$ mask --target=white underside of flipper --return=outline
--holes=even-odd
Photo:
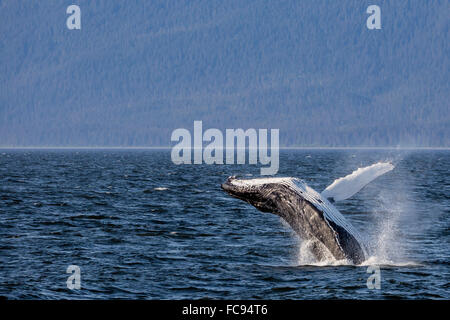
[[[380,162],[370,166],[358,169],[352,173],[344,177],[340,178],[336,180],[324,190],[321,194],[323,198],[331,199],[335,201],[339,201],[344,200],[349,198],[359,191],[365,186],[372,181],[378,177],[394,169],[394,165],[390,163],[386,162]]]

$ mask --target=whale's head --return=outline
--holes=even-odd
[[[259,210],[265,212],[273,212],[276,208],[277,204],[274,200],[273,193],[277,190],[276,186],[278,186],[282,183],[292,180],[292,178],[268,178],[246,179],[238,179],[234,176],[231,176],[221,185],[222,189],[232,196],[247,202],[254,206]]]

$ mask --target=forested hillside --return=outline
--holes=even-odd
[[[449,66],[449,23],[450,1],[361,1],[330,1],[308,0],[274,1],[251,0],[227,1],[222,0],[188,1],[163,0],[141,1],[118,0],[74,1],[44,1],[2,0],[0,7],[0,146],[170,146],[171,131],[180,127],[192,130],[193,120],[203,120],[203,128],[280,128],[280,143],[284,146],[429,146],[450,147]],[[382,30],[368,30],[366,8],[372,4],[380,5]],[[81,7],[81,30],[68,30],[66,8],[73,3]]]

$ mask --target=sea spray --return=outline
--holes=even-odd
[[[403,241],[399,228],[400,227],[402,218],[407,214],[411,214],[411,210],[407,210],[407,201],[400,187],[396,192],[388,191],[381,192],[378,198],[378,207],[374,209],[373,213],[375,217],[375,231],[370,242],[371,243],[372,261],[377,264],[395,264],[401,262],[405,259],[402,245]]]
[[[312,246],[314,245],[313,240],[309,240],[301,241],[300,239],[298,253],[295,260],[297,265],[302,266],[331,266],[348,265],[352,265],[351,261],[345,259],[341,260],[337,260],[328,250],[325,246],[322,246],[321,249],[323,253],[324,258],[320,261],[317,260],[315,256],[311,251]]]
[[[375,201],[369,201],[373,205],[367,209],[367,229],[366,244],[369,249],[369,254],[361,265],[417,265],[417,263],[411,261],[407,261],[404,245],[406,239],[401,229],[402,223],[414,221],[414,217],[415,211],[408,199],[408,183],[391,177],[391,180],[386,189],[381,189],[376,197]],[[310,241],[300,241],[296,260],[299,265],[345,265],[350,263],[343,261],[338,261],[331,256],[327,259],[318,262],[310,251],[311,245]],[[362,171],[370,172],[367,169],[374,171],[372,175],[375,177],[379,176],[381,171],[389,171],[393,169],[388,167],[384,164],[391,163],[399,164],[402,160],[398,158],[385,162],[380,162],[374,165],[354,171],[351,175],[336,180],[332,185],[340,184],[341,193],[354,193],[351,191],[347,192],[343,187],[346,180],[355,180],[355,173]],[[368,177],[368,181],[373,180]]]

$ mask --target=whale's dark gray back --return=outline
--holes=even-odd
[[[313,252],[320,261],[329,253],[337,260],[347,259],[358,265],[365,260],[365,251],[362,238],[354,228],[328,200],[324,199],[315,191],[306,185],[303,181],[293,178],[277,178],[242,180],[230,178],[221,187],[231,195],[250,203],[258,209],[265,212],[271,212],[283,218],[302,239],[314,241]]]

